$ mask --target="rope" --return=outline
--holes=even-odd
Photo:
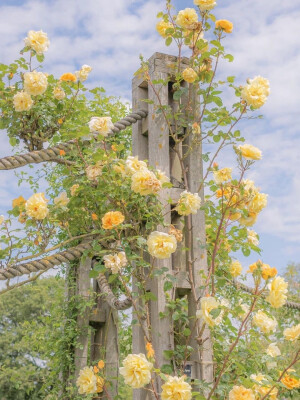
[[[108,282],[107,281],[106,277],[104,274],[100,273],[97,279],[98,284],[101,291],[105,296],[105,299],[108,304],[113,308],[117,310],[124,310],[129,308],[132,306],[132,302],[130,298],[127,297],[127,298],[123,300],[119,300],[113,293]]]
[[[236,288],[240,288],[245,291],[251,294],[254,294],[254,289],[242,283],[238,282],[234,280],[233,279],[233,283]],[[299,309],[300,311],[300,304],[295,302],[288,301],[283,305],[289,308],[295,309]]]
[[[58,162],[64,162],[64,158],[60,158],[60,151],[63,150],[68,153],[72,147],[76,144],[77,140],[71,140],[67,142],[59,144],[59,145],[46,149],[34,151],[24,154],[14,156],[10,156],[0,159],[0,170],[8,170],[18,168],[28,164],[35,164],[49,161]],[[138,110],[117,121],[109,134],[112,135],[117,133],[125,129],[140,120],[141,120],[147,116],[148,112],[144,110]]]
[[[84,251],[92,248],[92,241],[90,241],[79,245],[61,252],[36,260],[26,263],[11,266],[6,269],[0,269],[0,280],[4,280],[9,279],[26,274],[43,270],[47,270],[63,263],[67,263],[75,260],[81,257]]]

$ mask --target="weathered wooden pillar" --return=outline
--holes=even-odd
[[[170,197],[176,203],[182,190],[182,175],[178,157],[172,148],[173,144],[170,139],[168,126],[162,113],[156,113],[159,103],[158,94],[162,105],[178,106],[173,102],[172,85],[161,83],[167,79],[171,82],[175,72],[176,57],[159,53],[155,53],[148,61],[150,80],[160,82],[154,84],[154,90],[143,77],[135,76],[133,80],[133,109],[139,109],[148,105],[148,116],[146,120],[133,126],[133,155],[137,155],[141,160],[148,159],[150,165],[163,171],[171,180],[174,184],[173,188],[163,190],[159,198],[164,207],[165,219],[166,224],[174,223],[178,228],[182,221],[176,213],[170,213]],[[158,367],[170,362],[164,358],[164,350],[170,350],[174,348],[174,339],[172,335],[172,324],[169,318],[159,318],[159,312],[165,312],[166,301],[163,288],[164,284],[164,277],[159,277],[152,280],[149,289],[157,296],[157,301],[150,301],[150,308],[151,331]],[[187,296],[189,304],[189,315],[196,316],[196,303],[190,287],[186,254],[179,249],[171,258],[164,260],[152,260],[158,268],[167,268],[168,272],[176,277],[176,296]],[[200,296],[201,277],[200,272],[207,273],[207,264],[205,248],[205,226],[204,213],[200,211],[192,217],[192,236],[191,251],[193,263],[193,278],[196,285],[197,296]],[[203,349],[194,339],[190,345],[195,349],[188,362],[189,367],[186,371],[191,377],[208,381],[212,381],[213,377],[212,352],[209,329],[205,333],[206,340]],[[183,155],[189,148],[189,152],[184,161],[188,176],[189,192],[197,193],[203,177],[202,168],[202,149],[200,144],[193,145],[191,152],[192,135],[189,135],[181,148]],[[137,324],[133,329],[133,353],[145,352],[145,345],[141,328]],[[135,400],[148,399],[148,395],[139,390],[134,395]],[[200,107],[196,94],[192,92],[192,98],[197,107]],[[187,65],[188,61],[183,58],[182,63],[184,69]],[[158,230],[165,231],[167,229],[159,226]],[[150,103],[143,102],[142,99],[149,99]],[[200,193],[203,200],[203,188]],[[196,323],[193,319],[191,324]]]

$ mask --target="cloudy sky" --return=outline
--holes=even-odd
[[[300,4],[294,0],[217,0],[218,5],[215,10],[216,17],[230,19],[234,24],[234,31],[226,40],[226,47],[235,57],[234,64],[222,64],[222,74],[238,76],[236,81],[243,85],[248,76],[261,75],[270,79],[271,95],[263,108],[264,120],[249,120],[241,126],[247,141],[263,150],[263,157],[247,177],[254,179],[261,191],[269,194],[269,205],[260,215],[255,228],[260,235],[264,261],[282,270],[289,261],[300,262],[300,136],[299,132],[300,120],[299,106],[300,100],[300,23]],[[139,54],[149,57],[156,51],[173,53],[173,48],[166,48],[155,30],[157,12],[163,9],[165,1],[155,0],[56,0],[0,0],[1,23],[0,28],[1,45],[0,50],[0,63],[10,63],[16,58],[29,29],[47,31],[51,44],[46,56],[45,71],[59,76],[64,72],[77,70],[83,64],[90,64],[94,68],[89,80],[89,86],[103,86],[109,95],[115,95],[129,101],[131,97],[131,79],[134,72],[139,66]],[[10,207],[11,199],[20,193],[13,171],[0,173],[0,214],[5,214],[6,209]],[[0,157],[10,154],[11,149],[2,131]],[[175,0],[177,10],[193,6],[193,0]],[[218,160],[221,166],[230,166],[231,159],[228,155]],[[244,266],[255,260],[255,258],[242,259]],[[21,194],[30,195],[25,187]]]

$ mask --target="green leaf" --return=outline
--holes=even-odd
[[[171,290],[173,287],[173,283],[169,281],[166,281],[164,284],[164,290],[165,292]]]
[[[228,60],[230,62],[231,62],[235,59],[234,58],[231,54],[227,54],[224,58]]]
[[[172,37],[169,36],[165,41],[166,46],[170,46],[172,42]]]
[[[161,369],[162,373],[171,375],[173,373],[173,369],[171,365],[167,364],[163,364],[165,365],[162,365]]]

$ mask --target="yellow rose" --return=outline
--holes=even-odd
[[[113,274],[117,274],[123,267],[127,265],[127,260],[125,252],[120,252],[118,253],[109,255],[105,255],[103,258],[104,264],[106,268],[111,269],[111,270]]]
[[[198,194],[196,193],[193,194],[189,192],[185,191],[180,194],[180,197],[177,204],[175,208],[179,215],[186,216],[190,214],[196,214],[197,212],[200,208],[201,204],[201,200]]]
[[[254,225],[257,219],[257,213],[252,212],[248,212],[248,216],[241,216],[241,218],[239,220],[240,224],[247,227],[250,226]]]
[[[253,320],[254,325],[258,327],[263,333],[268,334],[275,331],[278,324],[276,320],[276,319],[268,317],[263,311],[260,310],[254,315]]]
[[[196,27],[198,22],[198,16],[195,9],[191,8],[186,8],[186,9],[179,11],[179,12],[176,18],[176,23],[182,28],[188,29],[192,29]]]
[[[249,243],[255,246],[258,246],[259,244],[259,242],[257,234],[254,230],[251,230],[247,229],[247,239]]]
[[[262,272],[262,276],[264,280],[266,280],[270,278],[275,276],[277,273],[277,269],[273,267],[270,267],[270,265],[263,263],[261,267]]]
[[[83,65],[80,70],[75,72],[75,75],[78,80],[82,82],[83,82],[87,79],[89,74],[92,70],[92,68],[88,65]]]
[[[250,389],[248,389],[243,386],[234,386],[232,390],[229,393],[229,400],[255,400],[255,396],[252,390]]]
[[[269,356],[273,357],[273,358],[278,356],[281,355],[281,351],[280,350],[276,344],[277,343],[270,343],[266,351],[266,352]]]
[[[125,170],[128,175],[132,175],[136,172],[142,170],[140,169],[146,168],[147,170],[147,164],[143,161],[138,160],[138,157],[128,156],[125,162]]]
[[[150,171],[146,168],[143,168],[136,172],[132,175],[131,188],[135,193],[138,193],[144,196],[152,194],[156,194],[161,190],[162,186],[161,182],[160,182],[152,171]]]
[[[216,5],[216,1],[214,0],[194,0],[194,4],[200,7],[200,10],[204,12],[205,11],[209,11],[213,9]]]
[[[102,170],[103,166],[101,162],[98,162],[94,165],[88,166],[85,171],[86,171],[86,174],[89,180],[95,181],[97,178],[97,177],[102,175]]]
[[[255,109],[259,108],[265,103],[270,92],[269,83],[267,79],[258,76],[248,81],[249,83],[243,87],[241,93],[241,97],[247,104]]]
[[[168,232],[170,235],[174,235],[177,241],[177,242],[181,242],[183,238],[183,235],[182,230],[174,228],[176,227],[172,225],[171,224]]]
[[[29,95],[33,95],[34,96],[43,94],[46,90],[47,88],[48,82],[47,78],[45,74],[41,72],[34,71],[32,72],[26,72],[24,75],[24,89]]]
[[[187,68],[182,72],[182,76],[185,81],[189,83],[194,83],[198,76],[196,72],[191,68]]]
[[[75,184],[70,188],[71,196],[75,196],[78,189],[79,188],[79,184]]]
[[[177,248],[177,243],[176,239],[174,235],[170,235],[166,233],[162,232],[154,231],[149,236],[147,241],[148,251],[152,256],[156,258],[161,259],[169,258],[171,254],[175,252]]]
[[[300,335],[300,324],[299,324],[290,328],[286,328],[283,333],[286,340],[293,341],[297,340]]]
[[[150,382],[151,378],[151,371],[154,365],[146,359],[145,355],[140,353],[141,354],[130,354],[124,359],[123,363],[123,367],[120,368],[120,374],[124,377],[125,383],[133,388],[140,388],[146,385]]]
[[[162,389],[161,398],[163,400],[190,400],[192,397],[192,387],[186,382],[185,381],[185,376],[179,377],[175,377],[169,376],[166,382],[162,385]]]
[[[30,30],[28,33],[26,38],[24,39],[25,45],[30,47],[39,55],[43,54],[44,52],[48,50],[50,43],[49,38],[48,40],[47,34],[42,31],[36,31]]]
[[[102,221],[102,225],[103,229],[112,229],[117,226],[124,222],[125,217],[121,212],[117,211],[110,211],[112,212],[108,212],[103,216]]]
[[[61,81],[70,82],[76,82],[77,78],[76,77],[73,73],[63,73],[65,74],[61,75],[60,79]]]
[[[54,204],[60,207],[65,207],[69,202],[70,201],[68,197],[67,198],[67,193],[65,191],[61,193],[60,192],[59,196],[55,197],[54,200]]]
[[[220,184],[224,182],[232,179],[232,175],[231,174],[232,172],[232,168],[224,168],[219,170],[213,171],[213,173],[214,179],[217,184]]]
[[[30,110],[33,104],[33,103],[32,99],[30,95],[24,91],[19,91],[21,92],[16,93],[13,98],[13,103],[15,110],[15,111],[19,112],[26,111]]]
[[[96,382],[97,389],[97,393],[102,393],[103,391],[103,389],[105,382],[103,378],[99,376],[95,377],[97,378],[97,384]]]
[[[216,318],[214,318],[210,313],[212,310],[217,309],[221,306],[220,302],[215,298],[211,296],[207,296],[209,297],[202,297],[200,301],[201,306],[201,310],[198,310],[196,314],[197,318],[203,318],[206,323],[210,326],[218,325],[222,322],[223,314],[222,310]]]
[[[92,367],[85,367],[80,371],[76,384],[78,386],[78,390],[79,394],[92,394],[97,393],[97,378],[93,371]]]
[[[240,262],[239,261],[236,261],[232,262],[229,268],[229,270],[230,274],[234,277],[236,277],[240,275],[242,271],[242,266]]]
[[[245,144],[243,145],[238,146],[238,149],[243,157],[247,160],[260,160],[262,157],[262,151],[252,145],[248,144]]]
[[[233,29],[233,23],[229,21],[224,19],[225,20],[216,20],[215,23],[216,28],[220,28],[221,29],[227,33],[231,33]]]
[[[55,99],[59,100],[63,100],[65,97],[65,93],[63,89],[60,87],[58,86],[54,88],[52,93],[55,98]]]
[[[267,199],[268,195],[263,193],[258,193],[260,192],[256,193],[254,197],[251,201],[249,205],[249,209],[251,212],[258,213],[262,211],[262,209],[266,207],[267,205]]]
[[[267,394],[268,393],[267,399],[270,400],[277,400],[278,389],[277,388],[273,388],[270,393],[269,392],[271,388],[271,386],[262,386],[256,385],[255,388],[256,393],[260,394],[261,396],[260,398]]]
[[[170,180],[168,176],[163,172],[157,168],[156,173],[158,180],[162,183],[160,184],[169,183],[170,181]]]
[[[49,212],[47,205],[48,200],[45,199],[44,193],[37,193],[33,195],[26,201],[25,206],[26,214],[30,217],[40,220],[44,219],[48,214]]]
[[[0,215],[0,225],[4,222],[5,218],[3,215]]]
[[[107,136],[112,130],[114,127],[114,125],[111,120],[111,117],[92,117],[88,124],[91,133],[95,133],[99,134],[103,136]]]
[[[250,377],[253,381],[254,380],[259,383],[266,379],[264,375],[260,373],[259,374],[255,375],[257,374],[251,374]]]
[[[279,308],[283,306],[286,302],[287,298],[286,293],[288,292],[287,287],[288,287],[288,283],[281,277],[277,277],[272,280],[272,281],[269,286],[269,294],[266,298],[267,301],[275,308]]]
[[[156,25],[156,29],[159,34],[164,38],[165,38],[171,35],[169,34],[167,34],[166,31],[168,29],[174,29],[174,27],[172,23],[161,20]]]
[[[281,381],[286,387],[287,388],[291,390],[296,388],[300,387],[300,380],[286,373],[281,379]]]

